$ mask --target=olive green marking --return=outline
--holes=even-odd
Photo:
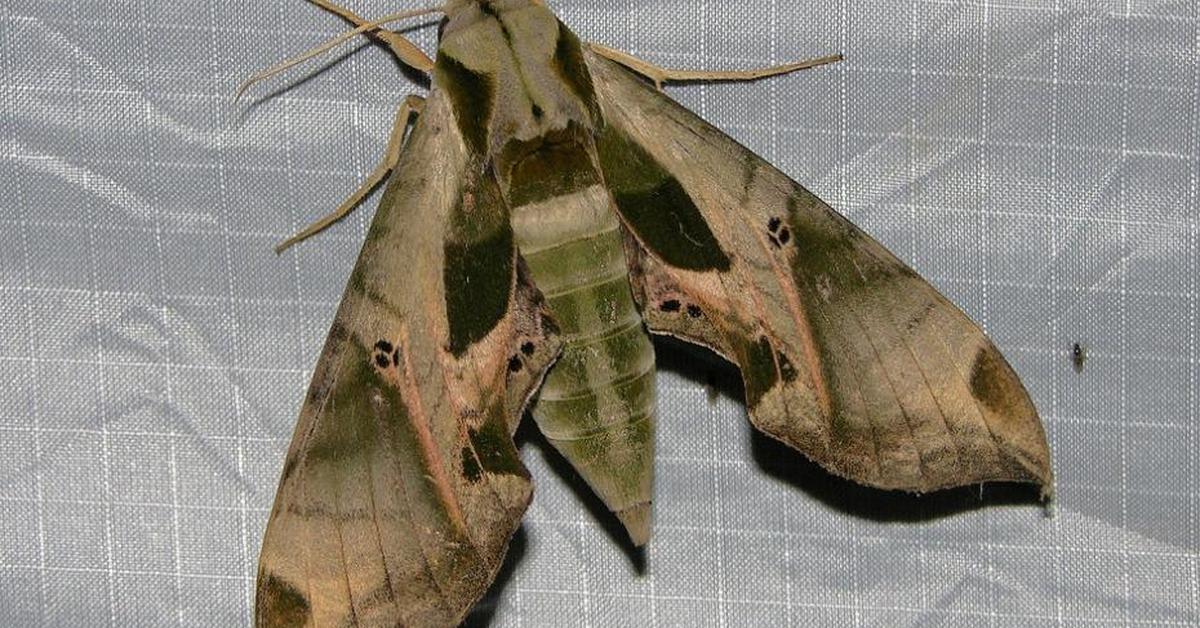
[[[508,310],[514,267],[514,247],[512,229],[505,225],[489,238],[481,241],[468,243],[446,242],[444,275],[445,295],[449,333],[449,348],[455,357],[460,357],[471,345],[487,336],[505,315]]]
[[[568,87],[584,104],[592,118],[593,123],[599,121],[600,117],[599,110],[595,94],[593,82],[584,60],[580,41],[564,24],[558,22],[559,31],[554,58],[554,68],[560,77]]]
[[[698,271],[728,271],[731,262],[724,253],[698,208],[677,179],[668,172],[647,152],[612,125],[608,125],[599,137],[598,150],[603,171],[619,211],[632,230],[649,250],[666,263],[676,268]]]
[[[274,574],[266,576],[265,584],[259,592],[260,598],[258,605],[258,618],[269,620],[268,626],[298,626],[307,625],[311,619],[311,608],[305,596],[297,589]]]
[[[876,284],[900,277],[920,278],[914,271],[901,262],[889,256],[882,258],[875,254],[865,241],[867,235],[804,188],[797,186],[787,199],[787,223],[791,230],[791,239],[794,243],[793,249],[792,268],[798,279],[808,277],[807,285],[811,286],[814,273],[824,272],[835,278],[835,287],[845,289]],[[847,267],[853,259],[852,269]],[[805,281],[797,281],[804,287]]]
[[[1024,397],[1024,393],[1010,367],[994,346],[987,344],[979,349],[975,357],[971,372],[970,385],[973,396],[994,412],[1002,416],[1012,413],[1015,404]]]
[[[386,399],[384,403],[394,414],[386,419],[407,422],[407,406],[391,385],[385,382],[374,365],[372,354],[358,344],[350,344],[343,360],[343,371],[325,406],[326,414],[320,422],[306,451],[306,463],[323,462],[335,464],[370,454],[380,442],[376,418],[376,411],[367,400],[369,396],[363,391],[377,391]]]
[[[482,469],[489,473],[527,477],[527,472],[519,460],[518,454],[503,417],[503,410],[501,406],[496,406],[487,419],[478,429],[469,429],[468,433],[474,453]]]
[[[779,378],[779,374],[774,357],[774,351],[768,339],[764,335],[754,343],[747,343],[743,350],[743,358],[740,365],[744,383],[747,406],[752,409],[758,405],[764,395],[776,385]]]
[[[509,198],[512,206],[517,207],[577,192],[601,182],[586,148],[577,138],[569,136],[560,142],[544,136],[529,142],[520,143],[536,145],[532,149],[523,147],[515,150],[527,153],[514,164],[509,174]]]
[[[838,229],[836,224],[817,224],[818,206],[820,201],[803,190],[796,190],[787,199],[787,220],[797,243],[793,250],[792,266],[799,286],[812,291],[815,273],[822,272],[841,277],[840,266],[842,262],[856,258],[856,232]],[[854,283],[861,283],[862,279],[856,275],[845,278]]]
[[[456,121],[462,136],[471,150],[477,155],[483,156],[487,154],[488,127],[493,108],[494,90],[491,77],[471,70],[448,54],[443,53],[437,55],[434,71],[435,83],[445,89],[450,98]]]

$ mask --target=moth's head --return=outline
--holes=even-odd
[[[443,7],[444,16],[440,22],[438,32],[439,40],[453,33],[467,28],[483,19],[491,19],[508,12],[528,8],[534,6],[545,8],[545,0],[448,0]]]

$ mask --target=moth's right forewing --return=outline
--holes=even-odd
[[[256,611],[258,625],[449,625],[458,623],[491,582],[531,496],[531,484],[510,437],[531,390],[557,352],[557,338],[536,290],[521,277],[513,248],[496,245],[493,260],[460,259],[452,272],[451,253],[497,237],[492,233],[465,234],[452,224],[464,196],[484,203],[481,187],[491,184],[466,167],[472,157],[453,120],[446,98],[435,88],[412,133],[372,225],[319,360],[292,439],[260,557]],[[446,313],[464,299],[448,295],[446,282],[463,273],[490,295],[494,312],[457,324]],[[521,355],[527,367],[518,374],[509,369],[514,355]],[[475,210],[500,212],[502,208],[477,206]]]
[[[589,51],[585,56],[607,124],[598,143],[602,168],[627,230],[634,282],[650,330],[710,347],[740,366],[750,415],[755,426],[793,446],[837,474],[871,486],[919,491],[993,480],[1027,481],[1050,490],[1051,470],[1044,432],[1030,399],[1011,368],[977,326],[918,275],[871,238],[787,176],[622,67]]]

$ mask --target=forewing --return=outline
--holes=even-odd
[[[740,366],[750,415],[755,426],[794,447],[836,474],[876,487],[922,491],[986,481],[1010,480],[1037,483],[1048,493],[1052,484],[1048,448],[1037,412],[1013,370],[977,326],[906,265],[808,191],[769,164],[623,68],[589,51],[586,57],[606,123],[598,144],[603,170],[627,230],[635,289],[650,329],[710,347]]]
[[[481,174],[453,123],[446,100],[433,90],[377,212],[320,357],[294,433],[262,547],[257,586],[256,617],[258,625],[450,625],[458,623],[491,582],[531,496],[531,483],[510,438],[530,393],[557,352],[556,333],[515,255],[504,209],[489,175]]]

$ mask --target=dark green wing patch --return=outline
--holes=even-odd
[[[265,580],[259,593],[261,599],[258,610],[260,624],[270,627],[277,626],[298,626],[307,625],[311,619],[311,609],[305,596],[297,589],[273,574],[264,574]]]
[[[597,146],[603,172],[621,215],[648,251],[670,266],[693,271],[727,271],[730,267],[730,261],[711,231],[698,208],[677,179],[643,149],[612,125],[607,125],[599,137]]]
[[[459,358],[471,345],[487,336],[509,310],[515,271],[515,247],[507,210],[494,177],[487,173],[479,176],[475,185],[468,186],[450,217],[448,236],[444,245],[444,285],[449,333],[448,344],[450,351]]]
[[[1014,399],[1021,399],[1023,392],[1019,387],[1016,377],[1008,363],[994,346],[988,344],[978,350],[974,359],[971,371],[970,385],[973,396],[998,415],[1007,416],[1015,411],[1012,407]]]
[[[444,89],[450,98],[452,109],[461,134],[469,149],[476,155],[481,157],[487,155],[489,125],[494,101],[494,88],[491,78],[484,74],[471,70],[448,54],[438,54],[434,72],[434,79],[437,85]]]
[[[559,30],[554,59],[556,71],[567,86],[584,104],[594,123],[600,120],[600,114],[592,79],[583,58],[581,44],[578,38],[563,24],[559,21],[558,26]]]
[[[741,353],[738,357],[738,362],[741,366],[745,389],[746,403],[750,409],[754,409],[766,393],[777,385],[780,374],[775,361],[775,353],[770,342],[767,337],[761,336],[756,343],[746,343],[741,349]]]
[[[479,468],[488,473],[528,477],[528,473],[521,463],[512,438],[509,434],[507,424],[503,416],[504,408],[498,404],[489,415],[488,419],[477,429],[468,430],[469,437]]]

